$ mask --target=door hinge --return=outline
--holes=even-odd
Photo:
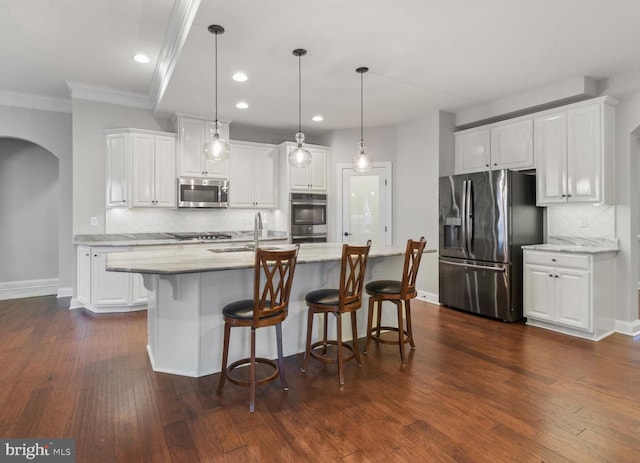
[[[384,228],[385,234],[387,231],[387,227],[385,224]]]
[[[387,179],[384,180],[384,185],[387,186]]]

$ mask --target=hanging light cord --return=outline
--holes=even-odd
[[[299,63],[299,128],[298,132],[302,132],[301,127],[301,55],[298,55]]]
[[[217,79],[218,57],[218,49],[217,45],[218,37],[218,33],[215,33],[215,68],[214,72],[215,82],[215,131],[216,134],[218,130],[218,86]]]
[[[361,142],[363,142],[363,73],[360,73],[361,77]]]

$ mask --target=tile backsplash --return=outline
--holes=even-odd
[[[188,210],[141,208],[135,209],[115,208],[106,210],[105,233],[109,234],[118,233],[144,233],[177,232],[222,231],[238,231],[253,230],[256,210],[248,209],[208,209]],[[264,229],[281,231],[282,227],[278,218],[278,211],[262,210]]]
[[[616,219],[615,210],[615,206],[583,204],[579,205],[560,205],[547,207],[547,236],[572,236],[590,238],[607,238],[611,239],[616,238],[616,232],[615,223]]]

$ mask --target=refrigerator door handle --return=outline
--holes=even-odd
[[[465,225],[465,231],[466,249],[468,254],[472,253],[473,247],[473,221],[472,190],[473,182],[468,179],[465,194],[466,194]]]
[[[467,185],[468,181],[464,180],[462,184],[462,230],[461,228],[462,234],[463,252],[468,258],[467,235],[467,223],[466,219],[467,215]]]
[[[494,267],[478,265],[462,263],[458,263],[449,261],[440,260],[440,263],[448,265],[470,268],[486,270],[501,273],[505,273],[506,269],[503,267]]]

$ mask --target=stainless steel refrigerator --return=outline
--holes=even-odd
[[[543,243],[543,222],[542,209],[537,207],[535,197],[536,187],[535,176],[507,170],[490,171],[439,178],[439,294],[440,304],[510,322],[523,318],[522,283],[522,245]]]

